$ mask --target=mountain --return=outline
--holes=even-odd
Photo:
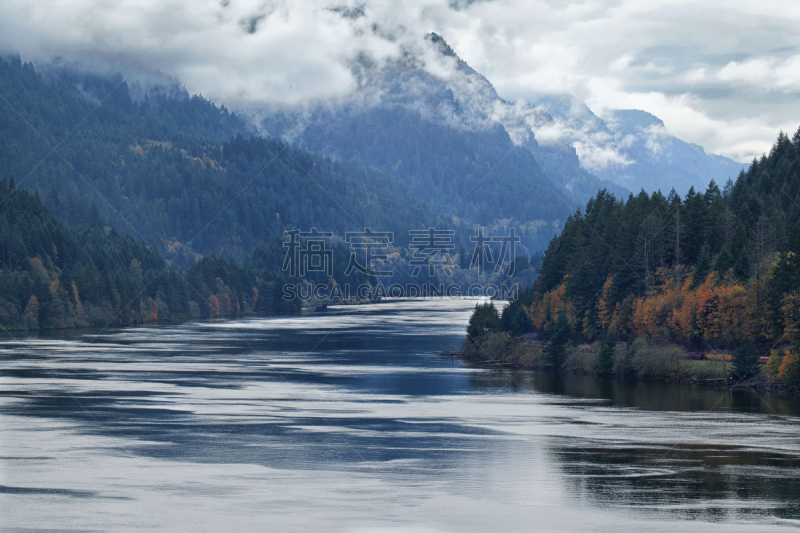
[[[264,238],[281,235],[285,229],[314,227],[341,235],[346,231],[372,227],[406,237],[410,228],[419,228],[433,221],[433,213],[404,187],[381,172],[309,153],[278,140],[249,136],[250,128],[240,117],[198,96],[174,90],[147,93],[135,99],[126,81],[119,77],[100,76],[61,67],[44,69],[46,76],[16,57],[0,61],[0,147],[0,171],[6,177],[15,176],[18,187],[37,191],[53,214],[63,222],[97,227],[112,226],[160,250],[172,261],[191,263],[201,255],[215,254],[242,259]]]
[[[550,179],[530,150],[515,144],[501,125],[487,122],[475,123],[476,116],[443,81],[425,72],[414,57],[407,57],[379,68],[366,61],[358,66],[359,90],[352,101],[346,101],[337,106],[322,105],[306,109],[281,109],[264,112],[259,125],[266,134],[279,137],[337,160],[375,168],[407,187],[419,201],[426,201],[439,214],[438,221],[460,220],[485,226],[512,224],[517,227],[526,246],[533,249],[542,249],[576,205],[568,195]]]
[[[482,223],[490,222],[487,217],[510,218],[516,222],[541,221],[549,226],[557,209],[563,213],[563,201],[580,206],[602,188],[621,197],[631,191],[675,188],[684,192],[692,185],[705,187],[712,177],[721,182],[737,174],[744,166],[723,157],[706,154],[702,148],[668,135],[662,122],[652,115],[636,110],[616,111],[603,121],[583,103],[570,96],[545,98],[531,103],[506,101],[499,95],[489,80],[462,61],[441,36],[432,33],[417,50],[408,50],[400,59],[380,64],[364,57],[351,67],[358,87],[350,97],[300,109],[265,109],[257,125],[266,132],[338,159],[377,167],[409,186],[418,197],[458,199],[452,211]],[[489,212],[476,212],[474,199],[469,197],[477,183]],[[538,205],[522,204],[515,196],[528,192],[530,186],[541,201]],[[560,197],[546,186],[546,179],[556,186]]]
[[[353,68],[358,87],[352,95],[339,101],[293,109],[266,109],[260,116],[258,125],[263,133],[281,138],[338,160],[354,162],[379,169],[408,187],[418,199],[426,201],[445,218],[452,216],[486,226],[510,224],[522,230],[524,244],[531,249],[542,249],[558,229],[568,214],[600,188],[607,187],[621,194],[626,191],[611,182],[603,181],[580,168],[575,151],[570,147],[553,149],[539,146],[531,134],[521,142],[510,111],[513,106],[501,99],[489,81],[460,59],[439,35],[431,34],[424,44],[424,49],[381,65],[363,57]]]
[[[674,188],[684,195],[690,187],[705,188],[712,178],[721,184],[737,175],[747,166],[724,157],[706,153],[701,146],[685,142],[667,133],[663,121],[651,114],[640,110],[614,110],[601,120],[587,106],[570,98],[565,99],[571,104],[565,105],[563,100],[553,98],[539,102],[538,106],[547,112],[536,116],[548,118],[534,121],[534,129],[552,128],[558,131],[562,142],[570,142],[580,148],[582,164],[598,176],[634,191],[643,189],[649,192]]]
[[[602,188],[622,197],[629,191],[586,170],[606,148],[592,152],[587,143],[567,142],[560,133],[564,115],[587,131],[600,131],[596,138],[625,138],[629,154],[650,154],[643,132],[660,126],[652,116],[621,111],[615,120],[604,122],[579,103],[550,102],[549,107],[504,101],[487,79],[461,60],[440,36],[431,33],[421,46],[392,61],[379,64],[364,56],[351,65],[359,89],[338,101],[302,108],[264,109],[253,122],[186,91],[171,79],[154,84],[86,72],[54,61],[37,70],[17,57],[0,60],[0,97],[8,112],[0,116],[0,168],[23,188],[36,189],[52,213],[64,223],[114,227],[158,248],[171,261],[188,264],[209,253],[242,259],[263,239],[279,235],[288,228],[317,228],[341,234],[369,227],[396,233],[407,241],[409,229],[433,225],[473,234],[478,225],[494,233],[515,227],[527,252],[543,250],[575,209]],[[693,150],[703,165],[702,149],[674,140],[658,157],[631,163],[622,155],[626,167],[653,176],[662,167],[703,169],[682,155],[674,165],[675,154]],[[461,236],[459,248],[470,248],[469,238]]]

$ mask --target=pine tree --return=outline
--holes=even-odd
[[[710,272],[712,259],[709,245],[704,244],[701,248],[698,258],[693,279],[693,287],[697,287],[703,283]]]

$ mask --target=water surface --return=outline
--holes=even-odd
[[[800,409],[795,399],[698,387],[467,367],[438,353],[460,346],[473,301],[396,302],[334,309],[328,313],[163,327],[4,338],[0,344],[0,531],[442,531],[770,531],[800,528]]]

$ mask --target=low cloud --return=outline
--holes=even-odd
[[[453,64],[433,57],[423,38],[432,30],[442,35],[462,58],[487,77],[509,103],[488,108],[489,99],[478,99],[465,107],[466,116],[477,121],[486,117],[503,122],[517,142],[524,136],[529,115],[518,110],[539,105],[544,95],[572,95],[585,102],[600,116],[610,109],[643,109],[663,119],[667,133],[703,146],[709,151],[745,161],[768,150],[780,129],[793,132],[800,121],[800,32],[800,4],[753,3],[745,0],[712,0],[699,4],[676,0],[620,0],[615,2],[519,0],[470,1],[410,0],[401,4],[388,1],[289,0],[125,1],[76,0],[72,2],[5,0],[0,7],[0,52],[19,52],[24,59],[44,64],[57,57],[101,70],[122,65],[129,78],[150,79],[158,73],[178,79],[191,93],[199,93],[229,107],[252,111],[264,106],[305,106],[351,98],[359,86],[358,64],[367,60],[383,66],[417,56],[425,71],[448,80],[454,93],[486,89],[474,79],[460,77]],[[583,127],[577,127],[567,118],[536,130],[539,140],[570,139],[587,167],[627,163],[614,143]]]
[[[628,140],[624,138],[617,138],[610,132],[605,130],[588,128],[579,123],[560,118],[556,118],[546,122],[542,122],[532,125],[538,142],[543,145],[551,145],[566,143],[574,147],[579,158],[582,167],[594,172],[604,170],[609,167],[625,167],[635,162],[625,155],[624,150],[628,145]]]
[[[652,156],[659,156],[663,154],[665,142],[669,137],[669,135],[663,125],[651,125],[643,130],[645,138],[645,146]]]

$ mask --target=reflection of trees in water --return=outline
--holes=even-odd
[[[796,475],[800,458],[773,452],[746,450],[732,446],[683,445],[636,447],[632,446],[613,447],[609,442],[592,443],[585,440],[559,439],[559,443],[552,446],[550,452],[576,496],[596,499],[605,505],[641,507],[675,513],[687,518],[700,518],[708,520],[773,516],[784,519],[799,519],[800,515],[796,502],[800,483]]]
[[[564,395],[579,398],[606,399],[613,407],[633,407],[644,410],[661,411],[721,411],[800,416],[800,396],[772,394],[765,391],[734,390],[709,386],[599,377],[546,372],[539,372],[497,368],[470,374],[471,387],[478,389],[490,389],[505,388],[515,391],[535,390],[542,393]]]
[[[751,425],[730,427],[730,445],[702,444],[666,444],[639,445],[609,440],[606,435],[599,439],[552,437],[547,440],[548,453],[559,469],[575,497],[597,499],[602,505],[629,506],[675,513],[686,519],[695,518],[710,520],[772,516],[785,519],[800,519],[800,509],[796,505],[800,487],[800,457],[768,450],[746,449],[737,442],[736,431],[751,431]],[[533,391],[582,399],[606,399],[605,407],[634,407],[641,411],[706,412],[713,411],[776,414],[796,416],[800,413],[800,402],[793,396],[769,396],[762,392],[665,383],[622,380],[554,373],[494,369],[470,375],[473,387],[487,389],[503,388],[517,392]],[[746,434],[750,445],[758,444],[757,435]]]

